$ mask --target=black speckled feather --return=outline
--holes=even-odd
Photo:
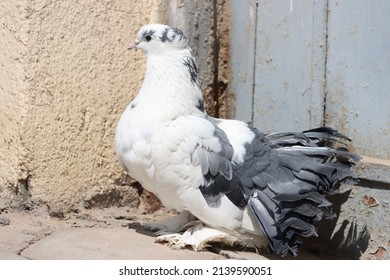
[[[183,61],[183,64],[187,70],[190,76],[191,81],[194,85],[197,84],[198,80],[198,69],[194,59],[191,57],[185,57]]]

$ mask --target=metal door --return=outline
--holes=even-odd
[[[353,146],[358,153],[390,160],[390,16],[390,1],[336,0],[311,1],[307,0],[271,0],[248,1],[232,0],[232,76],[231,89],[236,95],[235,117],[247,121],[253,121],[254,125],[263,131],[270,132],[285,130],[296,131],[324,125],[334,127],[353,139]]]

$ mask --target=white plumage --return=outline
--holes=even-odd
[[[186,39],[181,30],[164,25],[152,24],[140,29],[135,42],[129,47],[143,50],[147,56],[147,69],[143,84],[137,96],[125,110],[116,128],[115,142],[118,158],[123,168],[145,188],[155,194],[165,206],[183,213],[174,223],[160,224],[166,233],[185,229],[184,225],[192,220],[188,212],[204,223],[207,227],[196,224],[182,236],[200,237],[199,232],[203,230],[206,236],[193,246],[196,250],[212,239],[251,242],[257,246],[265,246],[281,255],[288,253],[296,254],[298,242],[294,239],[296,235],[310,236],[317,234],[311,223],[326,215],[329,204],[319,193],[337,189],[341,182],[351,178],[349,168],[357,157],[344,150],[333,149],[331,145],[334,138],[347,139],[336,131],[328,128],[320,128],[300,133],[282,133],[265,135],[242,121],[216,119],[208,116],[204,110],[203,98],[198,85],[197,67]]]

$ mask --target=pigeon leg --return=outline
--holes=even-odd
[[[190,222],[191,222],[197,219],[189,212],[187,211],[182,211],[181,213],[176,216],[173,217],[162,221],[150,223],[146,225],[146,229],[150,231],[154,231],[157,236],[173,233],[177,233],[182,231],[186,229],[186,225]]]

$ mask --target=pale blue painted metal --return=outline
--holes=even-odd
[[[256,46],[256,62],[253,118],[255,126],[264,131],[270,132],[291,130],[295,131],[321,125],[323,121],[324,64],[326,45],[326,1],[290,1],[282,0],[272,1],[260,0],[258,8]]]
[[[334,0],[302,1],[304,0],[245,1],[233,0],[232,5],[233,14],[232,35],[232,79],[230,88],[236,95],[236,117],[246,121],[253,121],[256,127],[266,132],[286,130],[295,131],[322,125],[332,126],[351,137],[353,141],[353,146],[359,154],[390,159],[390,1]]]
[[[256,10],[256,0],[250,0],[246,1],[238,0],[232,0],[231,3],[232,12],[231,51],[232,55],[231,58],[232,78],[229,90],[235,93],[235,103],[233,117],[248,122],[252,121],[253,101],[253,85],[255,54],[255,28],[257,11]]]
[[[320,125],[332,126],[351,137],[356,153],[390,160],[390,1],[336,0],[311,1],[297,0],[258,0],[257,7],[256,25],[252,24],[253,18],[246,18],[248,6],[247,1],[233,1],[232,62],[233,60],[231,90],[237,94],[236,116],[246,121],[253,120],[255,125],[263,131],[299,130]],[[323,223],[330,235],[323,241],[315,240],[331,251],[332,246],[345,257],[355,253],[355,257],[372,258],[390,258],[389,231],[389,166],[364,163],[358,164],[357,173],[361,179],[360,185],[351,187],[351,194],[338,202],[334,201],[334,208],[339,218]],[[371,205],[364,203],[368,199],[373,199],[377,204]],[[257,3],[251,0],[251,7]],[[251,58],[255,59],[255,63],[249,62]],[[249,43],[244,42],[250,38]],[[252,37],[250,33],[257,35]]]
[[[327,112],[326,125],[336,126],[353,139],[353,145],[359,153],[375,157],[390,159],[390,1],[367,1],[345,0],[339,1],[329,0],[328,30],[329,34],[328,41],[327,78],[327,93],[326,104]]]

